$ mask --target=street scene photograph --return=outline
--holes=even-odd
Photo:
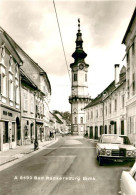
[[[136,0],[0,0],[0,195],[121,195],[136,195]]]

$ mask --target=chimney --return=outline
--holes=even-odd
[[[117,85],[119,81],[119,72],[120,74],[119,69],[119,64],[115,64],[115,85]]]

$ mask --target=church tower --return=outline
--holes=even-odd
[[[80,28],[80,21],[78,18],[78,29],[76,41],[76,47],[75,51],[72,55],[72,56],[74,59],[74,63],[70,64],[71,72],[71,79],[72,77],[71,86],[71,95],[69,98],[69,102],[71,105],[71,113],[72,117],[71,122],[71,126],[72,134],[75,135],[83,135],[85,132],[86,121],[85,120],[85,114],[84,107],[89,103],[90,99],[89,95],[88,94],[88,70],[89,65],[85,63],[85,59],[87,55],[85,52],[84,52],[82,44],[83,46],[82,34]]]

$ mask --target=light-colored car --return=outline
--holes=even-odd
[[[131,170],[129,171],[123,171],[121,177],[121,184],[120,182],[121,192],[119,192],[123,195],[136,195],[136,162],[135,162]]]
[[[99,165],[102,165],[105,160],[120,161],[135,161],[136,155],[136,148],[132,145],[131,145],[128,137],[124,135],[110,134],[102,134],[96,146],[96,153],[98,161],[99,161]]]

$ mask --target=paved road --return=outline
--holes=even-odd
[[[93,143],[87,139],[80,139],[76,137],[66,136],[61,138],[57,143],[27,159],[7,169],[0,172],[0,195],[117,195],[119,190],[119,186],[121,171],[129,168],[127,164],[123,163],[105,164],[101,168],[98,164],[95,153],[95,143]]]

